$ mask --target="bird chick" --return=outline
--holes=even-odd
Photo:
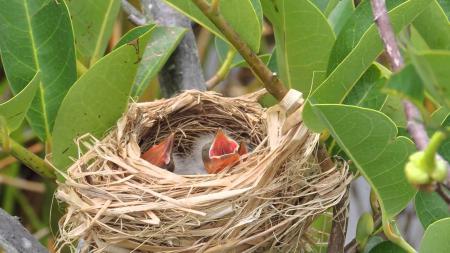
[[[206,171],[211,174],[219,172],[226,168],[234,165],[239,161],[241,156],[247,153],[248,151],[246,144],[243,141],[239,144],[233,139],[226,135],[222,129],[218,129],[218,130],[212,142],[207,144],[203,146],[202,151],[202,158]]]
[[[174,171],[174,162],[172,152],[174,140],[174,133],[171,133],[168,137],[164,139],[159,143],[154,145],[141,155],[141,158],[145,160],[154,165],[172,172]]]

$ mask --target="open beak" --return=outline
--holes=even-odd
[[[247,149],[246,145],[239,145],[236,141],[229,137],[219,128],[210,146],[204,146],[202,157],[205,168],[210,174],[217,173],[228,167],[229,167],[235,164],[239,161],[241,155],[247,153]]]
[[[145,152],[140,156],[145,160],[158,167],[166,169],[173,172],[174,167],[173,165],[172,152],[174,140],[174,133],[171,133],[168,137],[164,139],[159,143],[151,147]]]

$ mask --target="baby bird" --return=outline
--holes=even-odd
[[[228,167],[232,166],[237,163],[240,159],[240,157],[248,152],[246,144],[243,141],[239,144],[233,139],[229,137],[224,133],[222,129],[218,129],[218,130],[212,142],[205,144],[202,149],[202,158],[204,166],[206,170],[209,174],[217,173]]]
[[[141,155],[141,158],[149,162],[154,165],[167,170],[173,172],[175,167],[172,152],[174,141],[174,132],[168,136],[168,137],[164,139],[159,143],[154,145]]]

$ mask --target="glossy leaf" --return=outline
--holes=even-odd
[[[265,14],[271,22],[274,28],[276,43],[276,49],[279,74],[285,85],[303,92],[306,98],[317,84],[312,81],[321,79],[315,79],[315,75],[323,75],[326,70],[328,58],[335,39],[334,34],[326,19],[317,7],[309,1],[303,0],[293,1],[289,0],[271,1],[266,0],[262,2]]]
[[[449,20],[450,18],[450,1],[446,0],[437,0],[446,15]]]
[[[135,81],[133,85],[131,95],[134,96],[140,96],[149,85],[151,80],[154,78],[164,65],[183,37],[186,31],[186,28],[176,27],[156,27],[152,30],[152,34],[148,43],[145,47],[145,51],[140,62]]]
[[[36,93],[37,89],[39,85],[40,78],[38,72],[26,87],[15,96],[6,102],[0,104],[0,115],[6,122],[7,128],[9,132],[16,130],[21,125],[30,106]]]
[[[155,27],[155,24],[147,24],[149,25],[139,26],[134,28],[129,31],[124,35],[123,35],[114,47],[114,50],[125,44],[129,43],[135,40],[147,32]]]
[[[65,95],[77,78],[73,34],[67,7],[63,1],[37,0],[0,0],[0,48],[3,65],[12,90],[15,94],[23,89],[32,79],[36,72],[40,72],[40,80],[39,89],[33,102],[27,118],[36,134],[43,140],[50,137],[57,111]]]
[[[376,246],[384,241],[382,237],[378,236],[371,236],[365,246],[363,253],[368,253]]]
[[[406,119],[404,111],[404,108],[401,97],[392,96],[388,96],[382,108],[381,107],[381,112],[383,113],[387,116],[394,122],[397,127],[400,127],[405,128],[406,126]]]
[[[392,242],[388,241],[385,241],[378,244],[369,251],[371,253],[407,253],[406,251],[397,245]]]
[[[230,25],[240,36],[255,52],[259,52],[261,34],[262,30],[261,7],[253,7],[253,4],[259,4],[259,1],[245,0],[220,0],[219,7],[220,12]],[[169,4],[203,26],[207,28],[216,35],[226,40],[222,33],[220,31],[197,7],[192,1],[180,0],[164,0]]]
[[[435,192],[430,192],[420,191],[416,194],[415,201],[415,207],[416,213],[421,223],[425,229],[431,224],[436,221],[445,218],[450,217],[450,211],[445,201]]]
[[[79,57],[86,66],[91,66],[104,55],[109,39],[112,33],[114,22],[120,10],[120,0],[70,0],[68,2],[68,6],[71,16],[75,38],[76,49]]]
[[[335,34],[339,34],[343,27],[351,16],[352,15],[355,8],[353,2],[353,0],[342,0],[338,2],[336,6],[330,14],[328,18],[329,22],[334,30]]]
[[[349,94],[344,101],[344,104],[353,105],[368,108],[379,110],[383,105],[386,101],[387,95],[381,92],[381,88],[382,89],[387,80],[383,75],[380,70],[376,65],[372,65],[363,75]]]
[[[450,49],[450,24],[447,17],[444,12],[440,5],[436,1],[432,1],[432,3],[421,13],[413,23],[414,26],[431,49],[442,49],[446,50]]]
[[[359,40],[351,40],[356,44],[350,50],[348,54],[339,53],[340,56],[336,59],[342,59],[338,65],[334,68],[327,78],[315,91],[311,96],[310,103],[306,104],[303,115],[304,120],[308,127],[313,131],[320,132],[324,127],[311,110],[311,103],[342,103],[348,93],[360,77],[373,62],[383,50],[383,46],[376,27],[373,23],[362,35]],[[427,7],[431,0],[409,0],[393,8],[389,13],[394,30],[397,32],[401,30],[413,21],[416,16],[420,14],[423,9]],[[343,43],[343,51],[348,51],[348,43]],[[355,38],[358,38],[358,33],[356,31]],[[345,34],[343,30],[340,35]],[[357,15],[356,10],[354,15]],[[359,29],[353,28],[358,31]]]
[[[407,99],[413,102],[418,106],[422,106],[425,97],[424,90],[421,78],[417,73],[413,65],[407,65],[399,72],[394,74],[389,80],[384,88],[385,91],[394,96],[398,96],[402,98]]]
[[[427,228],[425,232],[421,243],[419,253],[439,252],[450,252],[450,241],[448,237],[450,233],[450,218],[446,218],[440,220],[433,223]]]
[[[414,54],[412,57],[412,61],[418,73],[424,82],[426,90],[438,101],[444,106],[450,109],[450,74],[449,70],[450,62],[450,51],[430,51],[422,53]]]
[[[138,48],[144,48],[148,41],[151,31],[149,31],[139,38],[137,44],[125,44],[104,57],[93,66],[74,85],[65,98],[58,113],[53,134],[53,163],[60,170],[64,171],[71,163],[70,157],[75,157],[77,153],[77,149],[74,140],[84,134],[89,133],[98,138],[102,137],[106,130],[112,127],[125,110],[129,97],[130,92],[138,67],[138,62],[142,57],[143,51]]]
[[[345,152],[368,182],[378,197],[383,214],[388,218],[392,218],[402,210],[403,210],[414,195],[416,191],[406,180],[404,173],[404,166],[409,156],[415,149],[413,143],[408,139],[404,137],[397,137],[397,129],[393,122],[383,114],[377,111],[353,106],[343,105],[329,105],[321,104],[312,106],[314,111],[327,127],[334,138],[339,145]]]

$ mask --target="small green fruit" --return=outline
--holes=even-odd
[[[433,170],[431,174],[431,178],[436,181],[440,182],[444,181],[447,177],[447,175],[448,171],[446,166],[446,162],[441,159],[437,159],[436,162],[436,166]]]
[[[411,184],[415,185],[419,185],[426,184],[430,182],[430,177],[427,172],[426,172],[419,167],[416,162],[412,161],[411,157],[410,156],[410,161],[406,164],[405,168],[405,172],[407,179]]]

